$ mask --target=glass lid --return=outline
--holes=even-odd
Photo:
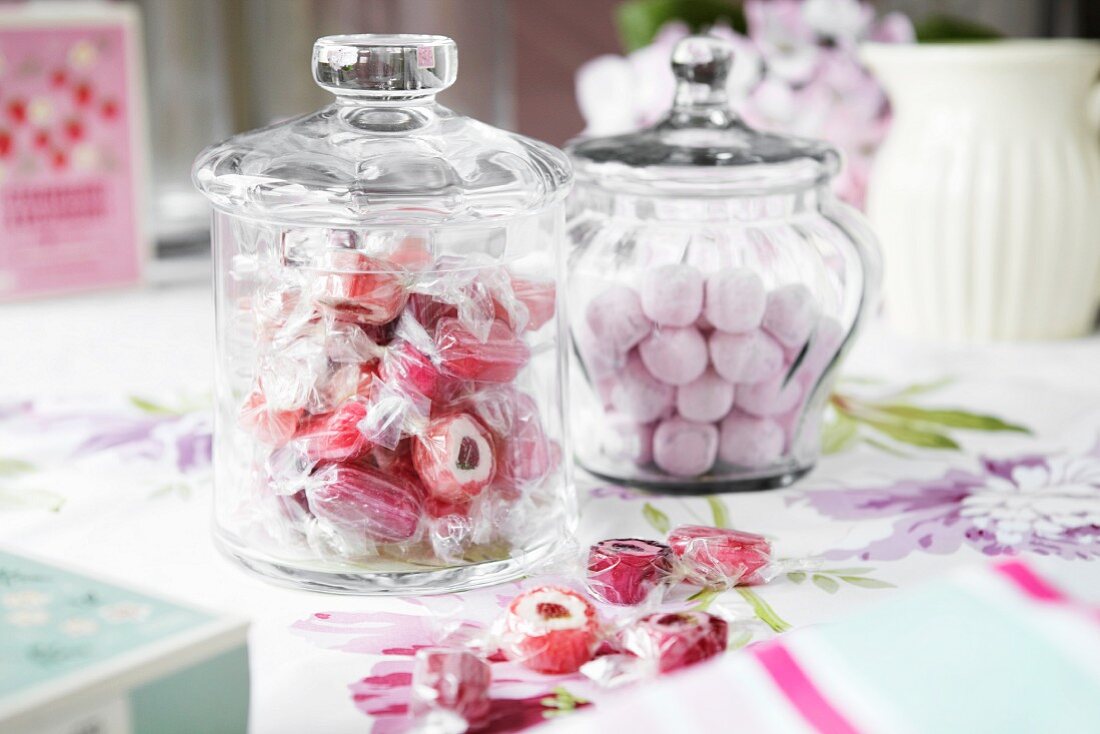
[[[723,196],[740,193],[757,194],[801,189],[830,180],[839,169],[839,153],[825,142],[761,132],[747,126],[731,108],[725,86],[735,58],[729,42],[708,36],[690,36],[679,43],[674,50],[670,62],[677,81],[673,107],[663,120],[651,128],[622,135],[575,140],[568,145],[579,180],[616,190],[662,195]]]
[[[435,95],[456,81],[457,50],[453,40],[442,36],[365,34],[320,38],[313,48],[314,81],[337,96],[333,103],[316,112],[232,137],[201,152],[193,167],[194,183],[218,208],[245,216],[292,224],[363,226],[377,223],[430,225],[437,223],[475,222],[517,215],[545,208],[566,194],[573,174],[567,157],[556,148],[461,116],[435,102]]]

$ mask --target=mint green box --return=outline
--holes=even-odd
[[[244,621],[193,608],[8,552],[0,549],[0,732],[7,734],[193,734],[238,734],[247,730],[249,696],[247,625]]]

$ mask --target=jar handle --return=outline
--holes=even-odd
[[[1089,123],[1094,133],[1100,133],[1100,79],[1094,81],[1093,86],[1089,89],[1086,104],[1086,115]]]

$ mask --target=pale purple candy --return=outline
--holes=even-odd
[[[596,339],[612,352],[621,354],[627,352],[649,334],[653,325],[643,312],[638,294],[631,288],[621,285],[615,285],[605,290],[590,301],[586,310],[586,321]]]
[[[685,327],[693,324],[701,314],[704,300],[704,282],[701,273],[693,266],[681,264],[666,264],[649,269],[643,274],[641,289],[641,301],[644,314],[659,325]]]
[[[709,369],[697,379],[677,389],[677,413],[685,419],[700,422],[716,422],[727,414],[734,404],[735,396],[735,387],[716,373],[713,369]]]
[[[615,461],[628,461],[640,466],[648,464],[653,460],[653,437],[656,424],[652,423],[639,424],[629,417],[609,412],[605,417],[606,430],[602,432],[601,449],[604,454]]]
[[[749,385],[742,385],[738,387],[736,398],[737,407],[747,413],[759,416],[776,416],[788,412],[798,404],[802,397],[803,390],[800,382],[794,379],[789,380],[786,385],[783,384],[784,374],[780,374],[765,381]]]
[[[663,382],[672,385],[684,385],[696,379],[706,370],[708,359],[708,349],[706,340],[694,326],[681,328],[673,327],[662,327],[657,329],[639,344],[638,351],[643,363],[652,375]]]
[[[775,420],[751,416],[735,410],[722,421],[720,429],[719,456],[723,461],[744,467],[757,468],[770,465],[780,458],[783,452],[786,438],[782,427]]]
[[[799,375],[805,374],[812,375],[815,379],[823,373],[839,350],[844,340],[844,331],[840,324],[835,319],[828,317],[823,317],[818,324],[811,338],[810,344],[805,357],[799,368]]]
[[[769,379],[782,371],[784,360],[783,350],[780,345],[768,335],[758,329],[741,334],[732,334],[720,331],[714,332],[709,338],[709,352],[712,364],[719,375],[731,383],[754,383]]]
[[[719,431],[713,424],[689,421],[679,417],[674,417],[659,423],[653,436],[653,458],[658,467],[669,474],[681,477],[693,477],[701,475],[710,470],[716,460],[719,441]]]
[[[765,310],[766,294],[763,282],[754,271],[743,268],[729,268],[710,275],[706,280],[704,313],[707,320],[717,329],[733,333],[745,332],[754,329],[760,325]]]
[[[658,380],[652,376],[636,353],[632,352],[628,357],[617,382],[611,390],[610,401],[615,410],[628,416],[640,423],[649,423],[668,414],[673,408],[675,401],[675,388]]]
[[[801,347],[806,342],[814,328],[820,315],[819,306],[805,285],[794,283],[779,287],[768,294],[767,301],[762,321],[763,328],[785,347],[793,349]]]

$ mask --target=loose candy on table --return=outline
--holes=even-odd
[[[769,466],[782,456],[786,440],[785,433],[779,423],[773,419],[758,417],[734,410],[720,423],[719,458],[728,463],[748,468],[760,468]]]
[[[657,379],[650,373],[636,352],[632,352],[627,358],[625,365],[610,391],[610,402],[615,410],[641,423],[648,423],[670,414],[675,404],[676,388]]]
[[[643,311],[648,318],[660,326],[690,326],[698,319],[703,310],[704,294],[704,280],[699,270],[691,265],[681,264],[667,264],[648,269],[642,276],[640,294]]]
[[[732,334],[720,331],[716,331],[710,335],[708,342],[711,361],[716,372],[723,378],[730,382],[739,384],[760,382],[774,376],[782,371],[784,363],[784,354],[781,346],[769,335],[758,329],[740,334]]]
[[[442,318],[436,326],[435,339],[442,361],[443,370],[452,375],[473,381],[499,383],[513,382],[530,357],[530,348],[521,340],[504,321],[493,320],[486,340],[480,340],[455,318]]]
[[[490,712],[491,702],[489,694],[492,677],[491,665],[478,655],[466,650],[447,648],[423,648],[416,651],[410,694],[410,713],[414,718],[423,719],[439,712],[448,712],[454,714],[472,730],[485,723]]]
[[[765,582],[764,573],[772,558],[771,543],[763,536],[735,530],[701,526],[686,525],[675,528],[667,539],[678,562],[677,572],[690,582],[709,587],[724,588],[740,585],[753,585]]]
[[[580,594],[569,589],[553,586],[542,586],[521,593],[512,600],[504,617],[501,633],[501,650],[509,659],[538,672],[553,674],[573,673],[591,659],[600,641],[600,627],[594,606]]]
[[[704,474],[712,468],[716,460],[719,446],[719,430],[713,424],[692,422],[679,417],[674,417],[662,421],[657,425],[653,439],[653,458],[658,467],[668,474],[679,477],[694,477]]]
[[[476,417],[466,413],[457,413],[433,418],[423,434],[417,437],[413,445],[413,462],[419,476],[433,498],[452,503],[464,503],[491,484],[496,472],[496,459],[492,436]]]
[[[736,394],[734,385],[720,376],[714,369],[709,368],[700,377],[678,388],[676,399],[676,408],[679,415],[688,420],[699,422],[715,422],[727,415],[733,406]]]
[[[777,288],[768,294],[766,306],[762,321],[763,328],[786,348],[798,348],[805,344],[814,328],[820,315],[820,307],[807,287],[799,283],[792,283]]]
[[[692,382],[706,371],[708,360],[708,352],[707,341],[695,326],[681,328],[673,327],[658,327],[638,345],[638,353],[650,374],[665,383],[678,386]]]
[[[784,384],[785,375],[781,373],[767,380],[749,385],[740,385],[736,397],[736,405],[742,412],[761,417],[769,417],[784,414],[798,406],[803,396],[802,382],[792,378]]]
[[[653,324],[643,311],[640,298],[632,288],[622,285],[614,285],[603,291],[589,302],[585,314],[586,323],[595,339],[594,345],[612,355],[625,354],[652,332]]]
[[[680,669],[713,657],[725,651],[728,645],[728,623],[722,618],[700,611],[685,611],[681,612],[660,612],[647,615],[623,630],[620,634],[619,642],[622,648],[643,660],[652,662],[660,673],[665,673]]]
[[[608,539],[595,544],[590,548],[587,559],[587,588],[592,595],[605,602],[616,605],[638,605],[647,599],[658,588],[672,571],[672,552],[669,546],[662,543],[638,539]]]
[[[763,282],[755,272],[746,268],[729,268],[712,274],[706,278],[704,315],[706,319],[714,328],[731,333],[747,332],[759,326],[764,314],[767,295]]]
[[[309,509],[318,518],[325,520],[340,529],[362,534],[377,542],[395,542],[406,541],[416,536],[424,503],[424,494],[421,487],[399,476],[361,465],[332,464],[320,468],[310,479],[306,492]]]

